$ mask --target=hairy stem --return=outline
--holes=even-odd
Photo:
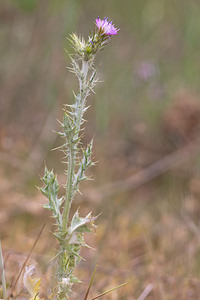
[[[69,218],[69,213],[74,194],[73,187],[73,178],[75,166],[76,154],[76,150],[74,146],[73,148],[73,141],[70,141],[68,157],[68,172],[66,189],[65,202],[63,212],[63,232],[66,232],[67,227]],[[86,88],[86,84],[88,69],[88,62],[84,61],[82,61],[82,69],[81,71],[82,75],[79,81],[80,99],[80,103],[77,103],[77,114],[75,122],[76,122],[76,134],[74,138],[74,140],[78,139],[82,120],[84,112],[85,102],[87,97]]]
[[[80,99],[80,103],[76,103],[79,104],[79,108],[77,112],[76,126],[77,130],[77,134],[76,138],[78,138],[78,133],[79,135],[81,125],[83,118],[84,110],[85,106],[85,102],[88,95],[87,88],[87,77],[88,71],[89,65],[88,67],[88,62],[83,60],[82,63],[82,68],[81,73],[82,75],[80,79],[79,80],[79,87]]]
[[[71,142],[69,147],[68,160],[68,172],[66,189],[65,202],[63,210],[63,218],[62,229],[63,233],[65,233],[67,228],[69,216],[69,212],[70,210],[71,204],[73,197],[73,178],[75,166],[75,151],[74,151],[72,142]]]
[[[68,234],[69,218],[70,210],[72,201],[77,190],[74,187],[74,179],[76,164],[76,158],[78,151],[78,143],[82,122],[83,124],[83,115],[85,111],[85,105],[86,99],[89,93],[89,89],[87,83],[88,66],[88,62],[82,61],[81,75],[79,79],[79,95],[75,99],[75,107],[76,105],[75,112],[74,123],[76,129],[74,135],[68,142],[67,157],[68,155],[68,163],[67,178],[66,191],[64,205],[62,215],[62,234],[64,238],[60,242],[60,253],[58,273],[58,278],[61,283],[59,290],[60,290],[59,297],[61,297],[57,299],[61,299],[64,291],[62,287],[62,280],[67,276],[65,268],[66,262],[66,257],[71,254],[69,249],[70,235]]]

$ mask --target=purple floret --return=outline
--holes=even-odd
[[[96,20],[96,24],[99,30],[100,30],[105,34],[109,36],[116,35],[119,30],[120,29],[115,28],[115,27],[112,23],[112,21],[109,21],[108,18],[104,18],[102,21],[99,17]]]

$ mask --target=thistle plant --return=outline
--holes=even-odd
[[[98,80],[96,76],[96,70],[94,66],[94,61],[95,55],[107,45],[109,44],[112,35],[116,35],[118,31],[110,20],[106,18],[102,19],[96,18],[96,28],[86,41],[83,37],[76,34],[70,35],[70,40],[74,53],[70,54],[71,64],[70,71],[74,73],[78,79],[79,86],[79,90],[77,94],[74,93],[74,103],[70,105],[65,105],[63,121],[60,122],[61,130],[58,134],[64,141],[62,145],[58,148],[64,152],[64,156],[67,163],[66,178],[66,182],[64,195],[60,196],[60,186],[52,169],[50,172],[46,167],[43,179],[44,187],[40,189],[44,195],[48,198],[48,203],[43,206],[51,211],[56,223],[56,230],[54,234],[58,241],[60,247],[56,256],[57,267],[56,278],[57,283],[55,297],[59,300],[68,299],[73,283],[79,281],[73,274],[75,267],[81,259],[80,254],[81,247],[86,246],[84,239],[84,233],[90,231],[95,222],[96,217],[92,217],[90,212],[86,217],[80,217],[78,210],[72,217],[70,214],[71,205],[79,188],[80,182],[88,179],[86,173],[87,169],[93,165],[92,158],[92,153],[93,139],[84,150],[81,144],[81,139],[83,132],[84,114],[88,108],[86,100],[90,93],[94,88]]]

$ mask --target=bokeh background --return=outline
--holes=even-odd
[[[199,299],[200,289],[200,154],[199,146],[200,112],[200,20],[199,16],[200,4],[197,0],[177,0],[173,1],[159,0],[99,0],[0,0],[0,170],[0,234],[6,259],[6,271],[9,284],[15,277],[44,222],[46,226],[31,258],[41,272],[44,282],[48,282],[49,275],[48,270],[50,258],[56,247],[55,239],[51,236],[52,222],[50,215],[40,205],[46,201],[37,190],[45,163],[56,171],[60,182],[64,182],[62,154],[51,150],[60,144],[59,137],[51,130],[59,130],[57,119],[62,119],[62,108],[64,103],[70,103],[73,98],[72,91],[77,89],[77,81],[66,68],[71,63],[64,50],[70,50],[67,38],[73,31],[85,35],[94,28],[94,18],[108,16],[120,30],[118,36],[113,37],[111,45],[97,56],[100,82],[87,102],[92,106],[87,114],[86,132],[83,141],[84,145],[95,135],[94,160],[99,162],[89,173],[95,180],[82,184],[82,195],[75,201],[73,209],[79,207],[83,215],[92,210],[94,214],[100,214],[96,235],[87,235],[87,242],[97,250],[84,249],[82,254],[87,259],[80,264],[77,273],[84,283],[76,287],[73,298],[81,297],[86,289],[94,266],[98,263],[96,278],[91,292],[93,296],[120,283],[129,282],[126,286],[104,297],[111,300],[174,299]],[[16,293],[22,289],[19,281]]]

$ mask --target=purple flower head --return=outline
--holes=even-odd
[[[119,30],[120,29],[115,28],[115,27],[112,23],[112,21],[109,21],[108,18],[104,18],[102,21],[99,17],[96,20],[96,24],[99,30],[100,30],[105,34],[109,36],[116,35]]]

